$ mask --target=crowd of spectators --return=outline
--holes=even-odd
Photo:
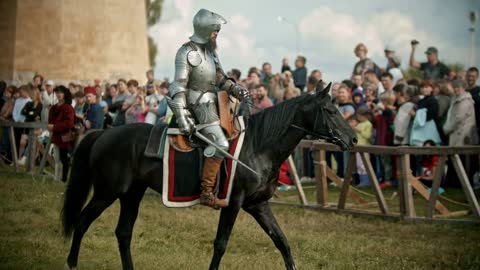
[[[479,72],[475,66],[456,73],[439,60],[439,50],[431,46],[425,51],[426,62],[417,62],[415,54],[418,43],[413,42],[409,63],[410,68],[421,71],[422,79],[407,78],[400,68],[401,60],[390,47],[385,48],[386,64],[382,67],[369,58],[367,45],[361,43],[354,47],[354,55],[359,59],[346,79],[340,82],[333,82],[330,93],[332,102],[337,106],[341,115],[357,133],[360,145],[381,145],[386,146],[409,145],[448,145],[453,146],[476,145],[480,136],[480,88],[477,84]],[[0,120],[19,122],[45,122],[52,133],[56,160],[64,164],[68,164],[68,152],[73,149],[74,141],[65,132],[72,130],[79,134],[91,129],[101,129],[141,122],[153,124],[169,121],[171,115],[165,97],[168,93],[169,81],[154,80],[153,71],[148,70],[144,85],[133,79],[120,79],[112,85],[95,79],[93,85],[82,85],[71,83],[66,87],[45,79],[37,73],[31,83],[19,86],[0,84]],[[253,67],[248,70],[247,76],[243,79],[241,70],[232,69],[228,75],[249,90],[255,105],[250,111],[254,113],[289,99],[302,95],[314,94],[318,83],[323,84],[321,71],[317,68],[308,73],[306,56],[297,56],[292,68],[287,58],[282,59],[281,73],[272,73],[272,63],[264,63],[261,68]],[[371,156],[376,174],[383,187],[396,184],[396,161],[389,156]],[[17,128],[15,132],[18,142],[10,142],[5,129],[1,131],[0,151],[2,155],[9,157],[11,143],[17,143],[19,164],[24,164],[27,151],[28,137],[25,129]],[[344,177],[346,153],[327,153],[327,162],[336,164],[337,175]],[[313,166],[311,152],[307,150],[296,155],[296,159],[303,159],[302,176],[313,177]],[[362,159],[357,157],[357,185],[370,186]],[[468,173],[471,180],[478,171],[478,157],[462,157],[471,161]],[[412,165],[412,170],[421,179],[431,178],[431,170],[422,170],[422,166]],[[37,130],[38,143],[44,143],[48,132]],[[55,168],[60,179],[66,180],[65,168]],[[457,176],[449,169],[451,180]],[[423,164],[419,156],[416,164]]]

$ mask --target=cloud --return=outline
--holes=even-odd
[[[346,13],[337,12],[329,7],[321,7],[313,10],[302,19],[299,24],[299,30],[304,40],[303,44],[316,44],[315,48],[306,47],[306,52],[313,55],[313,64],[324,64],[328,66],[321,66],[330,77],[336,80],[348,77],[351,69],[346,67],[349,62],[353,68],[356,59],[353,52],[354,46],[360,42],[365,43],[369,50],[368,56],[374,60],[381,67],[386,64],[383,51],[387,45],[393,48],[403,61],[402,67],[407,69],[410,50],[410,40],[416,39],[422,42],[418,51],[422,52],[429,46],[435,46],[439,49],[441,60],[449,62],[466,62],[468,53],[466,48],[459,48],[452,42],[450,43],[433,34],[421,31],[419,25],[415,25],[413,18],[395,11],[380,12],[366,20]],[[416,53],[416,61],[425,61],[424,53]]]
[[[174,58],[177,51],[181,45],[188,41],[188,37],[192,34],[193,30],[192,21],[194,15],[193,4],[191,0],[183,0],[179,1],[174,1],[174,5],[165,5],[163,13],[172,19],[166,19],[161,21],[149,29],[149,34],[153,39],[157,45],[158,53],[155,60],[156,64],[155,71],[157,77],[161,78],[166,77],[173,78],[174,72]],[[245,70],[256,63],[264,53],[262,48],[256,48],[255,42],[255,38],[246,34],[251,30],[252,22],[247,18],[241,15],[235,15],[227,18],[227,24],[223,25],[218,38],[218,53],[223,66],[226,72],[234,67]]]

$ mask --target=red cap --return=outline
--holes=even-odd
[[[85,95],[90,94],[94,95],[95,97],[97,94],[97,92],[95,88],[90,86],[84,88],[84,93]]]

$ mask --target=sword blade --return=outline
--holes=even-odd
[[[230,154],[224,150],[198,131],[195,131],[194,135],[209,145],[213,147],[221,153],[226,157],[231,159],[233,160],[256,175],[261,176],[260,174],[241,161]]]

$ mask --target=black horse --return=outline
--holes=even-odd
[[[245,140],[239,158],[262,176],[258,176],[243,167],[238,166],[228,207],[221,210],[220,218],[214,245],[214,253],[209,269],[218,269],[238,213],[241,208],[253,216],[281,252],[287,269],[296,269],[286,238],[273,215],[268,201],[276,189],[280,166],[293,151],[302,138],[309,134],[335,143],[345,150],[351,149],[356,142],[356,135],[343,119],[337,109],[331,102],[328,93],[330,85],[313,95],[306,95],[289,100],[254,115],[250,118],[246,129]],[[73,233],[72,245],[67,260],[67,270],[76,268],[82,238],[93,221],[116,200],[120,198],[121,210],[118,224],[115,231],[120,251],[123,269],[133,269],[130,248],[132,232],[137,216],[140,202],[148,186],[161,194],[163,170],[162,160],[144,157],[144,152],[152,126],[148,124],[132,124],[111,129],[91,133],[84,138],[75,151],[70,179],[65,193],[62,214],[64,233],[67,238]],[[91,199],[83,209],[92,185],[94,191]]]

